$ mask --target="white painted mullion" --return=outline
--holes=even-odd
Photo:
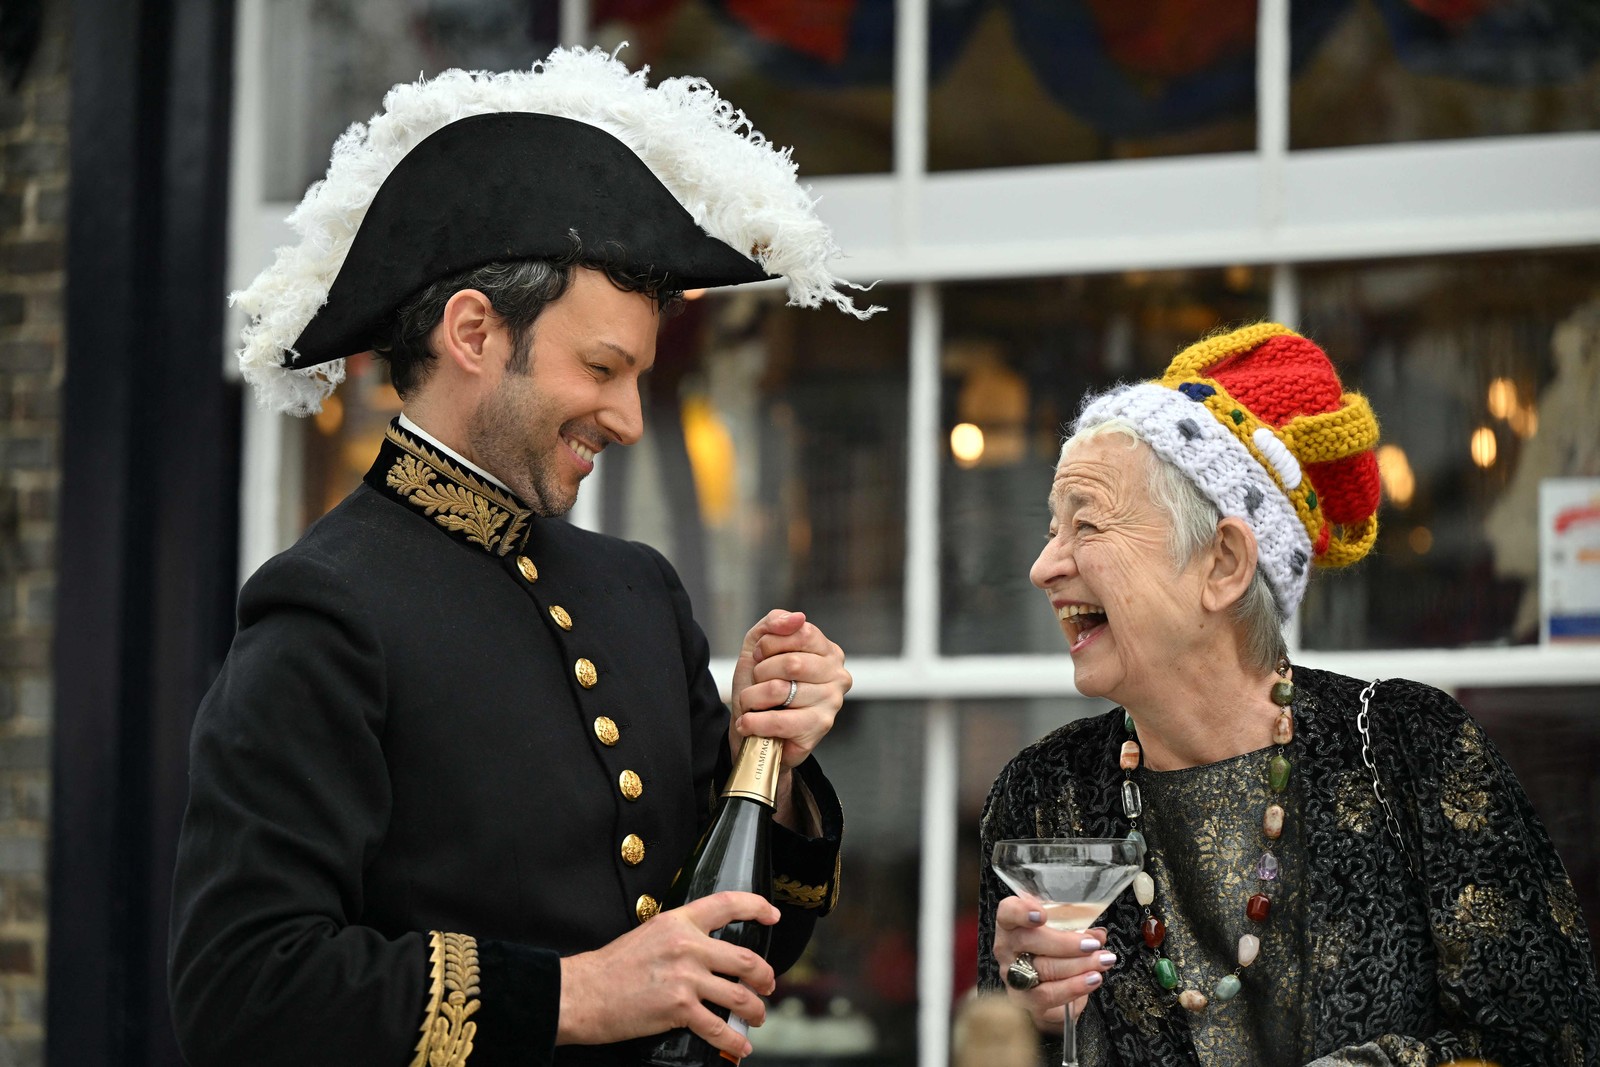
[[[907,465],[906,553],[904,577],[904,657],[913,664],[930,662],[938,656],[941,588],[938,560],[940,551],[939,476],[942,443],[939,421],[940,392],[939,363],[941,301],[938,287],[924,282],[911,288]]]
[[[946,1067],[949,1061],[950,1019],[953,985],[950,962],[954,956],[954,933],[956,917],[957,845],[957,802],[959,793],[958,714],[953,701],[938,699],[930,701],[925,719],[924,770],[922,789],[920,882],[918,932],[918,1067]]]
[[[1285,168],[1289,142],[1290,24],[1289,0],[1260,0],[1258,11],[1257,112],[1257,152],[1260,162],[1260,222],[1264,234],[1270,237],[1284,220]]]
[[[590,22],[591,13],[589,0],[561,0],[558,18],[558,38],[560,44],[569,47],[585,45],[588,41],[588,29]]]
[[[898,210],[895,216],[896,245],[903,250],[914,247],[922,230],[922,187],[926,174],[927,142],[928,28],[928,0],[897,0],[895,18],[895,60],[893,128],[894,152],[894,177]]]

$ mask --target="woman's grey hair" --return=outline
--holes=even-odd
[[[1169,550],[1176,567],[1181,570],[1213,542],[1222,513],[1184,473],[1148,446],[1133,423],[1115,417],[1074,433],[1062,446],[1062,459],[1075,444],[1112,433],[1146,445],[1152,468],[1150,488],[1152,500],[1170,519]],[[1285,650],[1277,601],[1262,569],[1258,566],[1246,591],[1232,607],[1232,616],[1243,632],[1245,654],[1250,665],[1266,672],[1274,669]]]

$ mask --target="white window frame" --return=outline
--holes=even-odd
[[[1273,317],[1292,324],[1298,316],[1295,266],[1311,262],[1600,245],[1600,132],[1289,151],[1289,0],[1260,0],[1257,149],[1246,153],[939,173],[926,170],[928,0],[898,0],[892,174],[814,179],[820,212],[849,253],[848,275],[910,285],[909,419],[904,646],[901,655],[851,658],[855,697],[927,701],[919,968],[919,1062],[926,1067],[947,1063],[951,952],[955,913],[958,698],[1077,696],[1066,655],[942,655],[939,635],[940,284],[959,281],[1241,264],[1271,267]],[[243,287],[290,235],[282,221],[292,205],[263,200],[265,0],[239,0],[229,274],[232,289]],[[1589,649],[1523,646],[1315,653],[1317,666],[1360,677],[1408,676],[1445,688],[1600,683],[1600,656]],[[247,401],[241,502],[241,578],[291,540],[298,468],[289,453],[299,433]],[[580,44],[589,0],[560,0],[563,40]],[[592,526],[597,493],[589,486],[576,519]],[[718,659],[712,666],[719,680],[731,677],[732,660]]]

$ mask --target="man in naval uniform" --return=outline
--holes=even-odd
[[[193,1067],[287,1064],[451,1065],[638,1064],[661,1032],[686,1026],[736,1057],[751,1045],[702,1001],[758,1023],[775,975],[794,961],[838,893],[839,802],[809,753],[829,730],[850,683],[841,651],[801,614],[775,610],[749,630],[734,671],[732,717],[708,671],[709,649],[672,567],[653,549],[583,531],[562,520],[599,451],[639,440],[639,378],[651,368],[662,307],[680,290],[785,276],[792,302],[855,310],[825,265],[834,247],[794,180],[793,167],[701,82],[649,86],[609,55],[561,50],[531,71],[494,75],[454,73],[391,91],[380,114],[341,137],[328,172],[290,220],[302,235],[240,298],[250,316],[240,360],[264,404],[295,413],[313,412],[342,376],[342,356],[373,349],[387,360],[404,404],[362,486],[244,585],[234,646],[193,727],[190,794],[175,881],[170,987],[180,1042]],[[707,821],[737,743],[751,733],[785,740],[772,854],[778,907],[752,894],[722,894],[663,912],[658,904]],[[771,962],[708,936],[735,919],[774,924]]]

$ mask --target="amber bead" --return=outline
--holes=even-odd
[[[1263,820],[1263,833],[1268,839],[1276,840],[1281,837],[1284,825],[1285,811],[1280,805],[1272,804],[1266,810]]]
[[[1143,938],[1148,947],[1154,949],[1159,947],[1164,940],[1166,929],[1164,924],[1159,918],[1152,916],[1145,919],[1141,928]]]
[[[1264,894],[1257,893],[1252,895],[1247,901],[1246,912],[1248,918],[1253,922],[1264,923],[1270,914],[1271,900]]]
[[[1280,745],[1287,745],[1293,740],[1293,717],[1289,710],[1285,709],[1278,717],[1275,723],[1273,738],[1274,743]]]

